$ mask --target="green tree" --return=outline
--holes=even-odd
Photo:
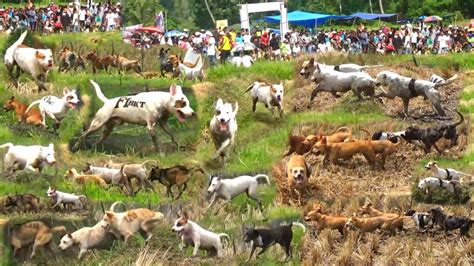
[[[155,21],[155,13],[164,10],[164,7],[161,5],[159,0],[126,0],[124,7],[125,8],[124,17],[126,25],[131,25],[143,23],[145,25],[154,25]]]

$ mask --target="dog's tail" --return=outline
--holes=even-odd
[[[6,146],[9,150],[10,149],[15,146],[11,143],[6,143],[2,145],[0,145],[0,148],[6,148]]]
[[[303,232],[306,232],[306,227],[301,223],[297,222],[293,222],[289,225],[290,227],[294,226],[298,226],[302,228]]]
[[[457,109],[456,112],[460,117],[460,121],[455,124],[454,126],[456,127],[460,125],[464,122],[464,117],[461,112],[460,113]]]
[[[92,80],[90,80],[90,82],[93,86],[95,90],[97,96],[102,102],[106,103],[109,99],[105,97],[105,96],[102,92],[98,84]]]
[[[437,82],[434,86],[435,89],[439,89],[437,88],[448,85],[454,82],[458,77],[458,76],[456,73],[455,75],[448,79],[443,82],[438,83]]]
[[[238,109],[239,111],[239,106],[237,101],[235,102],[234,113],[233,111],[235,117],[236,114],[237,116]]]
[[[37,100],[31,103],[28,107],[25,112],[25,114],[28,113],[33,106],[40,103],[41,102],[41,98],[40,100]]]
[[[27,31],[24,31],[20,36],[17,41],[10,46],[9,49],[12,48],[13,50],[17,48],[17,47],[23,43],[27,35]]]
[[[330,135],[334,134],[338,132],[351,132],[350,128],[343,126],[345,127],[340,127],[338,128],[330,134]]]
[[[197,171],[198,172],[202,172],[200,173],[205,174],[204,169],[203,171],[202,167],[198,166],[194,166],[194,167],[189,168],[190,173],[191,172]]]
[[[257,81],[255,81],[255,82],[251,84],[251,85],[246,88],[245,92],[247,92],[251,90],[253,88],[258,84],[260,83]]]
[[[110,206],[109,211],[114,212],[114,209],[116,205],[121,204],[126,208],[125,203],[121,201],[117,201],[115,202]]]
[[[362,129],[364,128],[360,129],[362,131],[366,133],[367,135],[367,140],[371,140],[372,138],[371,139],[372,134],[366,129]]]
[[[162,220],[164,218],[164,214],[163,214],[160,212],[155,212],[155,215],[150,219],[145,222],[146,223],[152,223]]]
[[[55,226],[57,227],[53,227],[50,229],[51,233],[63,233],[67,232],[67,230],[65,226]]]
[[[233,250],[234,255],[236,254],[236,250],[235,241],[232,240],[231,242],[231,240],[228,234],[222,233],[217,235],[220,236],[218,237],[222,240],[224,237],[229,244],[232,242]]]
[[[383,65],[367,65],[365,66],[361,66],[361,68],[362,70],[367,69],[374,68],[383,67]]]
[[[259,174],[253,177],[256,179],[257,179],[257,182],[260,178],[264,178],[264,179],[268,185],[269,183],[270,185],[270,181],[268,176],[264,174]]]

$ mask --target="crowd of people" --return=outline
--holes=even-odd
[[[45,7],[37,7],[33,4],[29,3],[24,8],[8,7],[3,6],[0,10],[0,32],[11,32],[18,28],[22,28],[43,33],[74,32],[84,32],[101,30],[102,31],[110,31],[122,27],[122,7],[119,2],[115,5],[107,4],[93,4],[89,7],[83,6],[78,2],[65,5],[57,5],[52,3]]]

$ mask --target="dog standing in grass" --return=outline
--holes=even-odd
[[[226,161],[229,151],[234,144],[235,140],[236,133],[238,128],[236,117],[239,107],[236,101],[234,110],[231,103],[224,103],[222,99],[218,99],[215,105],[215,113],[213,117],[210,122],[210,130],[211,136],[217,150],[212,159],[216,159],[219,157],[222,163]]]
[[[245,92],[251,91],[252,101],[253,99],[253,105],[252,109],[254,113],[256,110],[256,105],[259,101],[265,104],[265,107],[269,109],[274,117],[274,107],[277,107],[279,112],[279,117],[282,118],[284,110],[283,109],[283,100],[284,88],[282,82],[279,84],[275,84],[271,85],[266,83],[257,81],[250,85]]]

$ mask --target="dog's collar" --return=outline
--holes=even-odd
[[[415,89],[415,85],[416,79],[414,78],[412,78],[409,83],[408,86],[409,89],[412,97],[414,97],[418,96],[418,95]]]
[[[447,180],[451,181],[452,177],[450,174],[449,170],[447,169],[443,169],[445,170],[447,175],[446,180]]]
[[[441,189],[443,187],[443,183],[441,178],[438,178],[440,185]]]
[[[334,67],[334,71],[339,71],[340,73],[340,65],[335,65]]]

